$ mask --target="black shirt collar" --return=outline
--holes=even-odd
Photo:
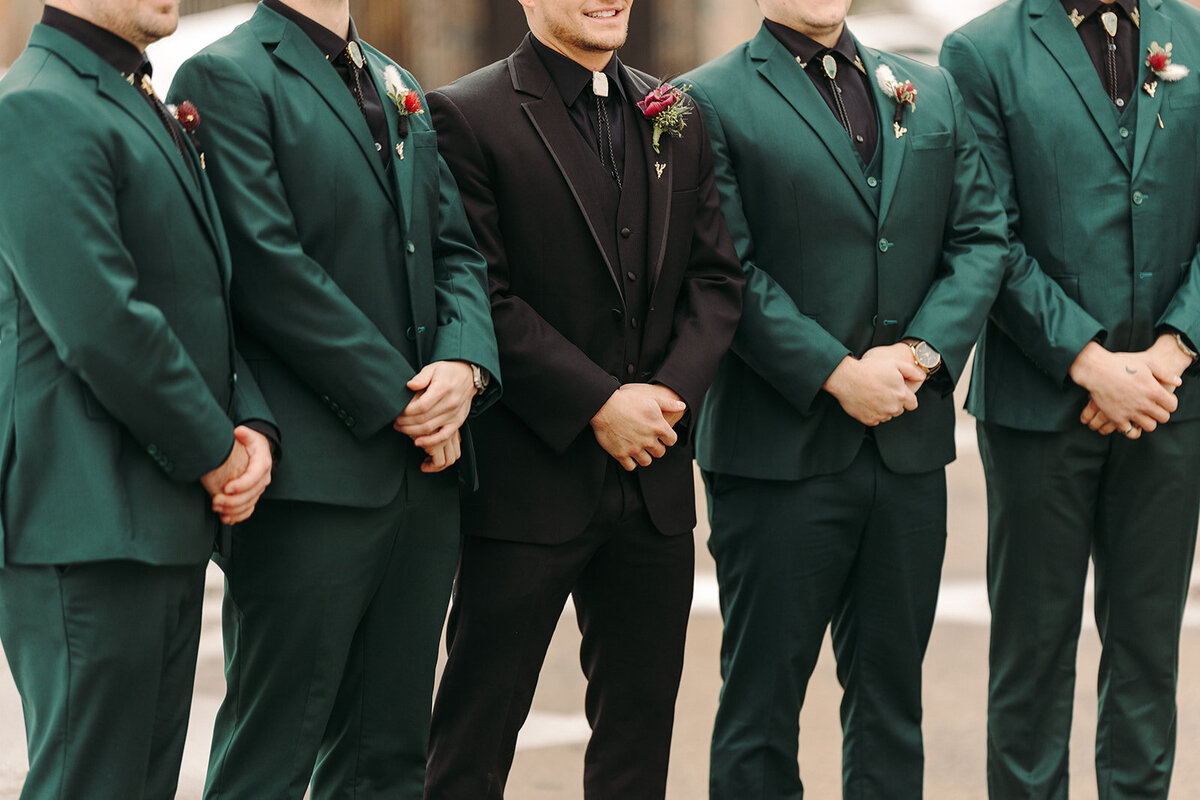
[[[351,19],[349,29],[349,38],[344,38],[279,0],[262,0],[263,5],[297,25],[313,42],[328,59],[332,60],[344,52],[350,41],[360,42],[353,19]]]
[[[124,75],[133,75],[143,70],[147,75],[151,74],[151,67],[145,55],[135,45],[119,36],[82,18],[48,5],[44,10],[41,23],[70,36],[91,50],[103,60]]]
[[[1060,0],[1066,12],[1077,11],[1085,19],[1102,10],[1114,10],[1118,5],[1131,19],[1138,8],[1138,0],[1117,0],[1112,5],[1103,3],[1099,0]]]
[[[805,65],[828,49],[844,57],[847,63],[854,64],[858,56],[857,46],[847,27],[843,25],[843,30],[834,47],[828,48],[807,36],[783,24],[768,19],[764,22],[768,29],[792,55]]]
[[[584,90],[590,86],[592,79],[592,71],[543,44],[531,33],[529,38],[535,51],[548,71],[562,98],[564,105],[569,107],[573,105]],[[619,77],[618,58],[614,54],[602,72],[608,76],[610,87],[615,87],[622,98],[626,98],[625,89]]]

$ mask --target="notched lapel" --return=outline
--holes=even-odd
[[[664,134],[660,140],[660,153],[654,153],[652,137],[653,125],[636,106],[636,102],[657,88],[643,82],[640,77],[622,66],[626,86],[632,106],[631,115],[639,129],[636,133],[642,143],[642,148],[629,147],[631,138],[627,133],[625,150],[626,164],[625,174],[631,174],[630,163],[633,158],[645,158],[648,189],[649,225],[647,244],[647,253],[650,259],[651,293],[656,285],[664,262],[674,183],[674,137]],[[684,129],[684,135],[700,135],[695,127],[690,126]],[[693,114],[699,114],[693,103]]]
[[[764,26],[752,44],[750,55],[757,63],[758,71],[793,108],[822,141],[856,191],[873,212],[876,208],[874,199],[864,186],[863,172],[853,145],[845,130],[830,111],[828,106],[808,77],[787,51]]]
[[[877,120],[880,125],[880,145],[882,152],[881,194],[878,217],[881,223],[886,220],[889,209],[896,192],[910,140],[910,135],[896,136],[894,124],[896,100],[886,95],[875,78],[875,73],[880,65],[887,62],[878,53],[859,44],[858,48],[867,70],[869,90],[873,92],[876,109]],[[902,82],[910,78],[903,66],[888,64],[895,74],[897,80]],[[906,108],[901,123],[904,127],[910,125],[912,110]],[[918,95],[921,87],[917,86]]]
[[[1131,167],[1127,151],[1119,136],[1116,111],[1111,100],[1105,92],[1095,68],[1081,39],[1058,0],[1043,0],[1042,14],[1032,20],[1032,31],[1067,75],[1102,133],[1126,168]]]
[[[1159,133],[1159,116],[1163,107],[1164,97],[1177,88],[1178,84],[1159,80],[1146,64],[1146,55],[1151,41],[1164,46],[1173,39],[1173,27],[1171,19],[1163,14],[1158,3],[1146,0],[1139,4],[1141,26],[1140,24],[1139,82],[1136,88],[1138,94],[1137,128],[1131,175],[1136,178],[1144,162],[1152,139]],[[1180,55],[1180,62],[1193,66],[1193,62],[1200,63],[1200,53],[1189,55]],[[1143,87],[1147,84],[1158,80],[1157,88],[1152,97]]]
[[[137,93],[143,90],[131,85],[114,70],[102,70],[96,75],[98,91],[135,119],[148,133],[170,164],[215,248],[220,254],[222,243],[218,237],[214,222],[215,218],[202,197],[200,183],[203,178],[197,162],[197,172],[194,177],[184,159],[188,156],[181,156],[169,134],[156,114]],[[186,136],[181,129],[180,136]]]
[[[273,55],[306,80],[330,107],[349,131],[389,199],[393,198],[379,153],[376,149],[366,122],[352,95],[333,68],[309,38],[296,25],[285,23]]]

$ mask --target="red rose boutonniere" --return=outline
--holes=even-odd
[[[653,123],[652,145],[655,153],[660,153],[660,141],[664,133],[680,139],[686,124],[686,117],[693,110],[685,101],[685,93],[691,88],[689,84],[681,87],[663,83],[636,104],[646,118]]]
[[[896,109],[894,117],[894,128],[896,139],[901,138],[908,130],[901,125],[905,108],[909,108],[914,113],[916,109],[917,89],[911,80],[902,81],[897,80],[891,68],[886,65],[880,65],[876,71],[876,78],[880,87],[887,96],[896,102]]]
[[[202,169],[206,169],[204,152],[200,147],[196,134],[201,122],[201,117],[195,105],[190,101],[185,100],[177,105],[167,105],[167,110],[177,121],[190,138],[199,155]]]
[[[408,133],[408,117],[425,113],[419,92],[406,87],[399,69],[392,65],[388,65],[385,70],[385,86],[388,98],[395,104],[400,120],[398,135],[402,139],[406,138]],[[397,151],[403,161],[403,142],[397,147]]]
[[[1145,64],[1158,79],[1167,82],[1176,82],[1189,75],[1190,71],[1186,66],[1173,63],[1172,56],[1172,43],[1168,42],[1165,47],[1161,46],[1156,42],[1152,42],[1148,49],[1148,54]],[[1150,96],[1154,98],[1158,84],[1158,80],[1145,82],[1143,88]]]

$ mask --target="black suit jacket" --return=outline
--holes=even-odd
[[[490,298],[505,383],[504,399],[478,419],[476,442],[481,490],[465,501],[463,527],[465,534],[541,543],[566,541],[582,532],[595,511],[610,458],[598,445],[588,422],[622,382],[658,382],[674,389],[696,411],[722,354],[728,349],[739,315],[743,280],[734,247],[720,212],[709,142],[699,112],[690,115],[682,138],[663,137],[659,154],[650,147],[650,122],[636,116],[646,135],[627,137],[628,157],[646,158],[649,205],[646,275],[651,284],[648,314],[638,330],[628,326],[619,275],[601,245],[606,223],[599,219],[593,154],[575,129],[552,79],[527,38],[513,55],[428,95],[440,149],[456,178],[481,252],[488,261]],[[689,532],[695,525],[691,441],[685,430],[666,456],[638,473],[646,505],[655,526],[665,535]],[[641,99],[658,84],[651,76],[620,67],[630,100]],[[641,335],[640,362],[627,374],[625,337]]]

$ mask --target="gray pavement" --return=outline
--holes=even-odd
[[[969,418],[960,419],[960,459],[948,469],[950,529],[939,610],[925,668],[926,796],[930,800],[983,800],[986,796],[984,777],[987,634],[987,605],[983,581],[986,528],[984,485]],[[549,652],[531,718],[522,734],[507,796],[513,800],[582,800],[581,777],[587,726],[582,714],[584,686],[577,657],[579,634],[568,605]],[[672,800],[700,800],[705,797],[708,739],[719,689],[718,658],[721,624],[717,609],[713,565],[703,544],[708,532],[703,524],[697,532],[697,588],[676,722],[668,797]],[[840,735],[838,712],[840,694],[827,641],[801,720],[801,769],[809,798],[840,798]],[[178,798],[199,799],[213,718],[223,690],[219,608],[221,591],[219,571],[211,569],[191,726]],[[1195,584],[1183,635],[1177,763],[1172,793],[1173,798],[1200,798],[1200,761],[1192,756],[1200,746],[1200,588]],[[1096,682],[1099,648],[1094,625],[1086,619],[1080,646],[1071,770],[1073,799],[1096,798],[1092,762]],[[26,765],[20,702],[5,664],[0,664],[0,800],[16,800]]]

